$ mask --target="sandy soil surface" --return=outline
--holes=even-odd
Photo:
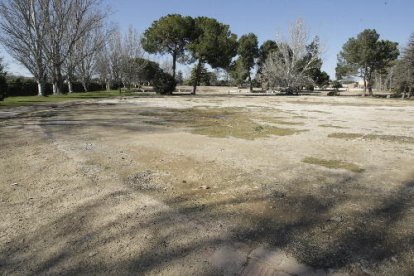
[[[204,275],[414,275],[414,102],[360,98],[297,97],[259,97],[182,96],[91,101],[0,110],[0,275],[77,274]]]

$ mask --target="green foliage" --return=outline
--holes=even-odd
[[[413,92],[414,84],[414,34],[412,34],[407,45],[403,50],[401,58],[398,61],[395,67],[395,73],[394,71],[396,89],[398,93],[403,92]]]
[[[193,84],[194,88],[194,93],[200,76],[202,63],[208,63],[213,68],[223,68],[225,69],[229,67],[232,59],[236,54],[237,48],[237,36],[231,32],[229,26],[221,23],[215,19],[206,17],[196,17],[195,22],[194,39],[188,46],[193,58],[198,61],[196,74],[196,78]]]
[[[338,64],[336,70],[337,78],[341,78],[346,75],[358,75],[366,81],[366,85],[370,92],[372,92],[372,82],[373,74],[390,66],[391,62],[399,56],[398,43],[385,40],[379,40],[379,35],[374,29],[366,29],[355,38],[350,38],[343,46],[343,48],[338,57]]]
[[[242,86],[244,82],[249,75],[249,72],[245,67],[241,59],[237,59],[236,61],[231,64],[230,69],[230,75],[235,82],[236,82],[238,86]]]
[[[314,84],[321,88],[325,87],[325,86],[329,85],[330,78],[328,74],[324,71],[323,70],[322,72],[320,68],[313,68],[315,69],[311,70],[311,76],[314,82]]]
[[[182,85],[184,82],[183,72],[182,71],[178,71],[177,74],[176,78],[177,84]]]
[[[199,70],[199,74],[197,78],[197,65],[192,69],[191,74],[191,83],[193,83],[197,81],[197,85],[203,85],[208,86],[213,85],[217,82],[217,78],[215,74],[212,72],[208,72],[208,71],[204,65],[205,64],[201,64],[201,68]]]
[[[341,89],[343,87],[341,83],[338,81],[333,81],[332,86],[336,91],[338,91],[340,87]]]
[[[3,100],[7,95],[7,88],[6,73],[4,69],[4,67],[2,63],[2,59],[0,57],[0,101],[4,101]]]
[[[259,62],[258,60],[259,70],[260,70],[270,53],[274,52],[278,50],[278,46],[276,42],[271,40],[267,40],[260,46],[259,53]]]
[[[176,81],[173,76],[160,70],[154,75],[153,86],[155,91],[160,94],[172,94],[172,93],[175,89],[176,85]]]
[[[173,56],[173,75],[175,75],[176,60],[184,55],[187,45],[192,41],[194,32],[194,19],[188,16],[185,17],[178,14],[169,14],[169,15],[162,17],[158,20],[154,21],[150,27],[145,31],[141,41],[144,50],[150,53],[158,53],[163,54],[168,53]]]
[[[195,59],[208,63],[213,68],[227,68],[230,64],[232,58],[236,55],[237,47],[237,36],[230,32],[230,27],[217,21],[216,19],[205,17],[199,17],[195,19],[195,33],[194,31],[195,39],[189,44],[189,49]]]
[[[140,68],[138,76],[140,81],[143,82],[151,82],[153,81],[155,76],[159,70],[161,70],[158,63],[146,59],[140,58],[136,58],[135,61],[137,68]]]
[[[249,34],[241,36],[238,43],[238,48],[237,52],[239,56],[239,60],[240,62],[239,66],[243,67],[244,71],[248,72],[247,73],[247,77],[249,78],[250,87],[252,91],[252,82],[250,74],[251,69],[253,68],[255,64],[255,60],[259,55],[258,42],[257,37],[254,33],[249,33]]]

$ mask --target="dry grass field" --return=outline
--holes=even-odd
[[[409,101],[363,98],[323,97],[285,97],[200,95],[188,96],[106,99],[16,107],[0,110],[0,275],[78,274],[200,275],[414,275],[414,103]]]

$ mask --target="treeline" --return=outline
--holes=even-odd
[[[287,39],[268,40],[259,46],[256,34],[250,33],[239,36],[231,32],[230,26],[208,17],[194,17],[170,14],[154,21],[141,36],[132,26],[124,33],[107,22],[107,12],[102,9],[102,0],[2,0],[0,4],[0,41],[11,56],[30,71],[36,83],[38,95],[45,95],[50,92],[54,94],[69,93],[81,90],[124,88],[129,89],[146,84],[152,85],[158,93],[172,94],[177,83],[191,85],[195,94],[198,85],[233,85],[253,87],[260,87],[264,90],[277,90],[292,94],[304,89],[311,90],[315,87],[323,88],[332,83],[327,73],[322,71],[321,44],[317,36],[312,38],[302,20],[298,20],[289,26]],[[350,38],[338,56],[336,76],[340,81],[351,76],[361,77],[364,81],[364,90],[371,94],[374,86],[391,90],[411,93],[413,85],[413,37],[399,59],[398,43],[379,39],[379,34],[374,30],[365,30],[355,38]],[[147,54],[170,55],[172,60],[170,68],[149,60]],[[182,72],[176,72],[177,63],[192,65],[191,76],[184,79]],[[11,95],[25,94],[26,88],[18,82],[11,83]],[[33,83],[28,82],[27,87],[35,88]],[[3,69],[0,78],[6,80]],[[335,83],[336,88],[341,83]]]
[[[154,22],[145,32],[142,39],[142,46],[148,53],[169,54],[173,59],[172,74],[175,78],[175,70],[177,61],[185,64],[194,63],[190,81],[193,86],[193,93],[195,93],[197,85],[201,83],[209,83],[214,82],[213,75],[206,71],[206,63],[213,69],[221,70],[227,73],[226,83],[230,83],[230,79],[237,85],[249,84],[251,91],[254,85],[261,86],[266,89],[287,88],[290,93],[306,87],[313,88],[314,85],[325,86],[329,83],[329,76],[321,70],[322,63],[319,38],[308,40],[308,33],[302,21],[298,20],[290,28],[290,37],[286,40],[274,41],[268,40],[259,47],[257,36],[252,33],[246,34],[238,38],[236,34],[232,33],[229,26],[219,22],[213,18],[201,17],[194,18],[177,14],[173,14],[162,17]],[[258,69],[254,79],[251,75],[254,68]]]

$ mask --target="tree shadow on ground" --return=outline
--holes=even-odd
[[[374,269],[388,263],[393,256],[402,256],[407,252],[412,252],[414,247],[413,227],[409,220],[409,208],[413,206],[412,194],[414,182],[408,182],[372,209],[358,214],[344,223],[329,219],[330,211],[352,199],[345,196],[335,201],[323,202],[318,196],[308,195],[293,198],[289,196],[285,199],[290,202],[288,207],[299,206],[298,215],[290,222],[286,222],[275,215],[273,219],[230,211],[224,207],[231,205],[234,211],[247,202],[275,201],[274,196],[258,196],[245,199],[238,198],[221,201],[217,200],[200,208],[190,207],[173,207],[187,204],[186,199],[173,199],[174,203],[164,205],[157,202],[140,202],[141,195],[132,195],[129,189],[109,193],[78,205],[58,218],[32,231],[17,237],[3,245],[0,251],[0,272],[5,273],[20,273],[37,275],[47,273],[71,274],[96,273],[154,273],[192,256],[200,255],[202,259],[206,259],[205,250],[225,244],[239,242],[253,244],[265,244],[286,250],[303,262],[315,267],[332,268],[339,269],[363,262],[366,267]],[[113,210],[122,210],[122,206],[129,208],[107,218],[101,214]],[[396,225],[406,222],[409,229],[395,233]],[[236,221],[250,221],[250,224],[237,224]],[[322,245],[318,242],[321,238],[327,239]],[[215,225],[215,223],[224,222],[224,226]],[[210,273],[214,273],[214,268],[209,267]],[[334,230],[338,228],[346,228],[339,231]],[[330,238],[330,232],[336,236]],[[104,222],[96,220],[104,218]]]

